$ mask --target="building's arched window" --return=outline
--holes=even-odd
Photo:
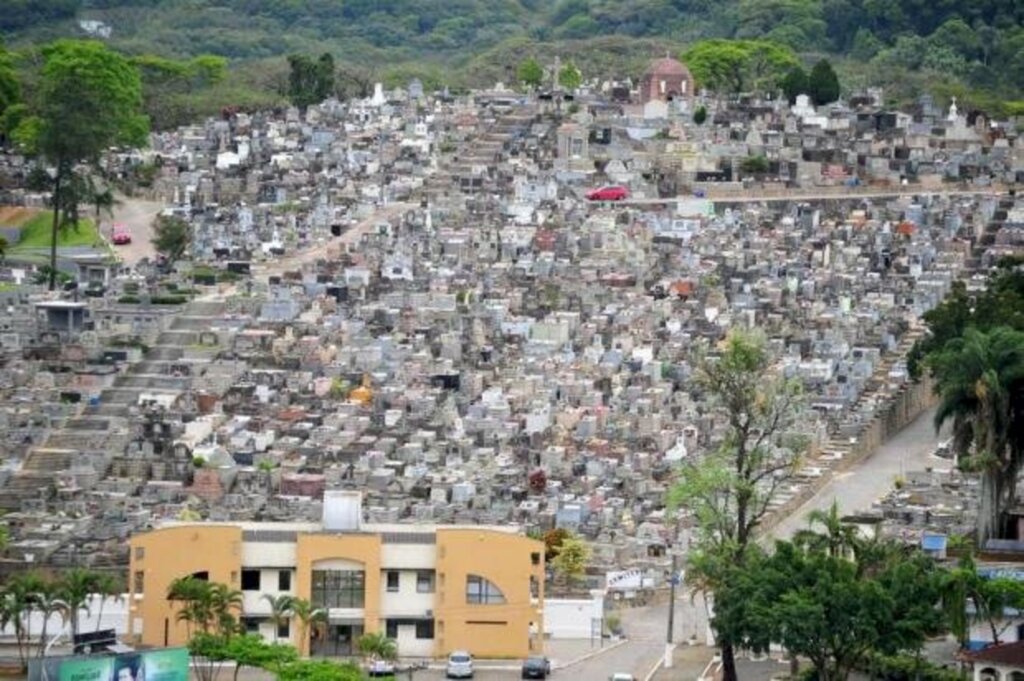
[[[979,675],[980,681],[1000,681],[1000,673],[995,669],[990,667],[982,669]]]
[[[505,597],[501,590],[494,584],[488,580],[478,575],[468,575],[466,586],[466,599],[468,604],[502,604],[506,603]]]
[[[1014,671],[1009,674],[1006,681],[1024,681],[1024,672],[1019,671]]]

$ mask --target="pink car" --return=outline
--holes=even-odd
[[[122,225],[114,225],[112,236],[112,241],[114,245],[125,245],[131,243],[131,233]]]
[[[629,195],[628,188],[621,186],[607,186],[592,190],[585,195],[587,199],[593,201],[619,201],[627,199]]]

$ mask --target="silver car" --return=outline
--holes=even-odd
[[[446,670],[446,678],[473,678],[473,659],[471,654],[466,651],[454,651],[449,655]]]

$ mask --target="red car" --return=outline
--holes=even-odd
[[[586,194],[586,199],[594,201],[619,201],[627,199],[629,195],[628,188],[621,186],[607,186],[592,190]]]
[[[129,231],[122,225],[115,225],[113,229],[112,238],[113,245],[125,245],[131,243],[131,236]]]

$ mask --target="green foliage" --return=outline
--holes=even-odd
[[[762,156],[751,156],[741,161],[740,168],[742,172],[755,175],[768,173],[769,169],[769,163],[766,157]]]
[[[40,121],[38,151],[55,164],[96,160],[101,152],[114,145],[141,146],[146,142],[147,120],[140,114],[141,100],[141,83],[138,71],[126,58],[96,41],[57,41],[43,48],[44,63],[40,80],[36,114]]]
[[[63,40],[42,48],[43,63],[31,115],[21,121],[12,136],[27,149],[42,156],[57,169],[52,190],[53,213],[51,235],[50,266],[51,270],[50,289],[56,286],[56,253],[59,227],[63,224],[77,224],[78,204],[85,196],[86,181],[73,170],[77,163],[95,163],[103,152],[114,145],[141,146],[147,141],[148,121],[140,112],[142,100],[139,72],[126,58],[98,42]]]
[[[551,563],[556,573],[568,581],[575,581],[580,579],[584,576],[592,554],[591,548],[583,539],[573,536],[568,536],[562,540],[557,554],[553,559]]]
[[[686,462],[679,471],[679,481],[669,494],[670,506],[688,511],[696,516],[705,549],[735,549],[742,553],[765,512],[773,490],[788,478],[801,454],[779,446],[779,441],[794,422],[800,397],[798,386],[777,376],[763,334],[733,330],[717,355],[706,355],[699,359],[696,379],[706,401],[721,417],[727,427],[715,450],[701,462]]]
[[[707,108],[703,105],[698,106],[693,115],[693,122],[698,126],[702,125],[706,122],[707,116]]]
[[[774,89],[790,69],[799,64],[792,49],[784,45],[766,40],[735,40],[713,39],[698,42],[681,55],[700,85],[716,91],[735,93],[752,90]]]
[[[357,647],[361,654],[372,659],[389,660],[395,660],[397,657],[397,646],[394,640],[390,639],[383,632],[372,632],[362,635],[357,641]]]
[[[363,681],[363,673],[358,667],[350,663],[340,663],[328,660],[317,659],[319,660],[301,660],[285,666],[278,674],[279,681]]]
[[[1000,533],[1003,515],[1015,501],[1014,484],[1024,456],[1024,332],[1004,326],[999,326],[983,332],[973,327],[966,328],[962,335],[951,339],[941,349],[929,355],[928,364],[935,378],[940,401],[935,417],[936,427],[951,420],[953,429],[953,447],[962,468],[982,472],[977,534],[979,545]]]
[[[809,84],[808,75],[801,66],[792,67],[781,82],[781,87],[785,96],[791,104],[795,103],[797,96],[801,94],[807,94],[809,91]]]
[[[159,215],[154,222],[152,242],[157,252],[163,255],[171,262],[175,261],[181,258],[187,250],[192,238],[192,229],[187,221],[179,217]]]
[[[824,105],[838,100],[840,93],[840,87],[838,78],[830,63],[823,59],[816,63],[807,79],[807,84],[810,96],[815,105]]]
[[[13,59],[0,41],[0,119],[4,116],[8,108],[19,102],[21,93],[21,87],[14,66]],[[4,132],[6,127],[0,125],[0,133]]]
[[[579,88],[582,83],[582,75],[579,69],[570,61],[563,66],[558,75],[559,85],[570,91],[574,91]]]
[[[890,654],[919,651],[927,637],[942,632],[944,621],[938,605],[942,592],[942,575],[931,560],[919,553],[907,554],[900,546],[877,544],[852,560],[815,547],[815,543],[800,545],[780,541],[770,557],[752,548],[742,564],[718,564],[724,578],[715,594],[715,628],[728,632],[729,639],[762,652],[771,642],[781,643],[788,651],[810,660],[819,679],[844,679],[872,651]]]
[[[955,81],[972,89],[1018,98],[1024,84],[1024,8],[1010,0],[978,0],[969,2],[904,0],[726,0],[717,3],[704,0],[563,0],[544,2],[533,0],[305,0],[6,0],[0,15],[0,30],[19,44],[31,39],[39,43],[74,30],[69,19],[88,6],[88,18],[98,18],[116,27],[109,43],[131,54],[150,54],[186,59],[201,54],[219,54],[243,70],[256,63],[265,75],[242,87],[217,85],[202,92],[219,91],[235,100],[269,99],[288,90],[284,54],[334,52],[345,70],[373,72],[395,66],[412,67],[430,61],[445,78],[445,84],[488,84],[507,79],[525,54],[588,52],[588,59],[573,57],[585,72],[637,77],[643,68],[601,55],[603,42],[616,36],[631,44],[661,36],[677,45],[717,38],[764,40],[816,55],[830,53],[842,74],[841,54],[854,57],[851,66],[875,80],[909,78],[927,88],[940,81]],[[867,65],[909,35],[922,39],[924,50],[912,59],[928,66],[927,79],[908,66],[894,66],[886,59]],[[174,95],[168,114],[209,115],[219,109],[193,95]],[[492,50],[503,51],[513,43],[530,45],[505,62],[478,69],[481,55]],[[646,61],[674,45],[662,43],[656,49],[636,50]],[[156,127],[163,127],[167,117],[149,107]],[[365,77],[347,91],[365,95]],[[220,106],[238,105],[222,99]],[[270,81],[283,73],[282,82]]]
[[[289,69],[289,81],[288,92],[292,103],[301,108],[322,102],[333,94],[335,82],[335,69],[333,56],[329,53],[324,53],[315,61],[309,56],[302,54],[293,54],[288,57]]]
[[[874,674],[876,678],[880,677],[889,681],[964,681],[961,673],[955,669],[941,667],[927,660],[914,656],[904,654],[891,656],[876,654],[870,654],[857,666],[861,671]]]
[[[27,222],[21,229],[17,243],[11,247],[10,254],[15,254],[48,247],[50,243],[51,220],[49,214],[39,213]],[[60,230],[58,236],[58,247],[87,246],[94,246],[101,239],[93,221],[87,218],[82,218],[72,225],[67,225],[65,229]]]
[[[517,69],[517,79],[527,87],[536,88],[542,83],[544,74],[543,69],[536,59],[530,57],[520,63]]]
[[[0,15],[0,32],[7,32],[16,31],[37,24],[52,22],[72,18],[81,6],[81,0],[5,0]]]

